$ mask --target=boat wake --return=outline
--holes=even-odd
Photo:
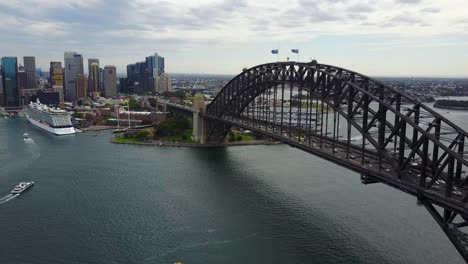
[[[25,138],[24,141],[27,145],[28,144],[34,143],[34,140],[30,138]]]
[[[15,198],[21,194],[9,194],[1,198],[0,199],[0,204],[6,203],[7,202]]]

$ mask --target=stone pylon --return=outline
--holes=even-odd
[[[200,142],[201,144],[205,144],[206,142],[206,126],[204,118],[202,116],[205,112],[206,108],[205,101],[203,94],[196,94],[194,97],[194,102],[193,106],[195,111],[194,110],[193,117],[193,137],[194,141]]]

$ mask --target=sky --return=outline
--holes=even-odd
[[[82,54],[85,60],[85,73],[88,58],[100,58],[100,65],[115,65],[119,73],[125,73],[127,64],[140,61],[156,52],[165,58],[167,73],[197,73],[236,74],[241,72],[242,68],[280,60],[310,61],[314,57],[319,63],[330,64],[350,69],[371,76],[441,76],[468,77],[468,0],[289,0],[285,1],[267,0],[174,0],[170,1],[144,0],[10,0],[0,2],[0,56],[17,56],[22,63],[22,56],[35,56],[37,66],[48,70],[50,61],[63,61],[64,51],[75,51]],[[279,56],[271,54],[271,49],[279,49]],[[300,49],[299,55],[291,53],[290,49]]]

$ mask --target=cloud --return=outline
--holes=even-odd
[[[359,2],[348,7],[347,10],[348,12],[357,13],[370,13],[375,11],[375,8],[373,4],[368,2],[368,3]]]
[[[75,50],[87,56],[98,57],[123,69],[125,65],[155,51],[177,57],[181,54],[195,54],[200,66],[209,58],[217,61],[223,58],[227,61],[225,53],[235,54],[231,60],[250,59],[264,60],[257,50],[293,43],[297,47],[329,39],[341,39],[332,45],[338,45],[369,36],[373,39],[382,39],[390,36],[395,39],[424,37],[437,39],[447,34],[456,35],[467,35],[467,24],[459,22],[466,20],[466,0],[431,0],[430,6],[428,0],[260,0],[253,1],[243,0],[108,0],[9,0],[0,2],[0,29],[2,54],[20,54],[36,50],[43,55],[45,65],[52,59],[62,59],[64,50]],[[221,62],[224,68],[231,64]]]
[[[421,12],[430,13],[438,13],[442,10],[440,8],[434,7],[427,7],[425,8],[424,8],[420,10]]]
[[[392,24],[405,24],[410,25],[419,24],[423,23],[422,19],[411,14],[407,12],[400,14],[395,16],[390,19],[389,20],[388,22]]]
[[[396,0],[397,3],[406,4],[418,4],[422,2],[422,0]]]

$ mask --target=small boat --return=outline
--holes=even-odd
[[[35,183],[32,181],[30,182],[21,182],[16,186],[15,187],[11,192],[13,194],[17,194],[21,193],[26,190],[30,188]]]
[[[26,139],[30,139],[30,138],[28,133],[24,133],[23,135],[23,139],[26,140]]]

